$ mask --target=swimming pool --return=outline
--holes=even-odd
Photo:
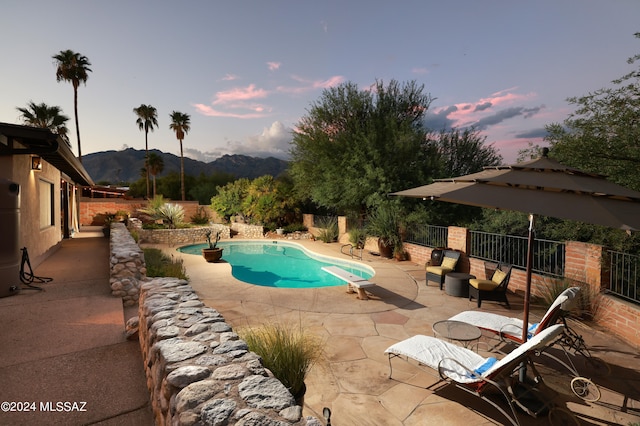
[[[357,263],[321,255],[308,250],[301,245],[295,243],[276,241],[271,242],[253,241],[239,241],[237,242],[220,242],[217,246],[224,249],[222,259],[232,265],[232,275],[238,280],[255,285],[284,288],[313,288],[346,285],[344,281],[322,270],[323,266],[338,266],[354,274],[368,279],[374,275],[375,271],[371,267]],[[181,253],[201,255],[201,249],[207,247],[206,243],[177,248]]]

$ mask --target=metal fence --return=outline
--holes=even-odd
[[[425,225],[420,227],[416,226],[407,231],[404,241],[411,243],[428,247],[446,247],[448,243],[448,227],[440,226]]]
[[[610,259],[610,279],[609,292],[623,298],[628,299],[636,303],[640,302],[640,283],[638,279],[640,274],[640,256],[631,255],[626,253],[612,251],[608,251]]]
[[[510,264],[517,268],[526,269],[527,258],[528,238],[524,237],[505,235],[475,231],[470,231],[471,242],[469,256],[493,262],[500,262]],[[561,242],[541,239],[534,239],[532,272],[561,278],[564,274],[565,256],[565,244]]]

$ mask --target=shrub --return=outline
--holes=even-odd
[[[320,220],[319,226],[320,230],[317,238],[326,243],[337,241],[339,235],[338,222],[336,217],[325,217]]]
[[[203,206],[199,206],[196,211],[194,215],[190,217],[190,219],[193,224],[200,225],[205,225],[209,223],[210,217],[208,211]]]
[[[354,228],[349,231],[349,241],[354,247],[359,248],[363,248],[366,242],[367,234],[365,228]]]
[[[323,346],[320,338],[312,334],[305,333],[302,327],[296,328],[290,325],[274,323],[263,325],[257,328],[249,328],[239,331],[240,337],[247,342],[249,349],[262,357],[263,365],[273,373],[295,397],[301,395],[305,387],[304,382],[307,373],[321,355]]]
[[[293,223],[284,227],[285,234],[286,233],[301,232],[305,232],[309,230],[308,229],[304,224],[300,223]]]
[[[182,259],[174,259],[173,255],[170,257],[163,253],[161,250],[153,248],[143,248],[148,277],[173,277],[181,279],[188,279],[183,263]]]

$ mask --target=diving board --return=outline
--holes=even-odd
[[[364,278],[351,273],[337,266],[328,266],[320,268],[324,271],[335,276],[340,279],[348,283],[348,293],[354,293],[354,287],[358,295],[357,297],[362,300],[367,300],[368,297],[364,289],[375,286],[376,284],[367,280]]]

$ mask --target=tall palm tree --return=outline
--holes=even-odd
[[[156,108],[150,105],[141,104],[139,107],[133,109],[134,112],[138,117],[136,121],[140,130],[144,130],[145,134],[145,165],[148,160],[149,153],[148,152],[148,134],[149,130],[153,131],[158,125],[157,118],[157,112]],[[151,197],[150,196],[149,171],[147,167],[146,178],[147,198]]]
[[[81,162],[82,160],[80,135],[78,115],[78,87],[81,82],[86,84],[88,77],[88,73],[93,71],[89,67],[91,64],[86,56],[80,54],[69,50],[64,50],[53,56],[57,63],[56,76],[57,81],[68,81],[72,83],[74,91],[74,104],[75,122],[78,146],[78,157]]]
[[[162,172],[164,168],[164,162],[162,156],[152,152],[148,155],[146,168],[153,177],[153,197],[156,198],[156,175]]]
[[[68,117],[62,114],[62,109],[58,106],[49,106],[44,103],[37,104],[30,100],[26,108],[17,107],[16,109],[20,112],[23,123],[35,127],[46,128],[61,136],[64,141],[69,145],[68,136],[67,138],[68,129],[65,124],[69,119]]]
[[[182,113],[177,111],[173,111],[170,115],[171,119],[170,129],[174,130],[177,138],[180,142],[181,175],[181,192],[182,200],[185,201],[184,173],[183,143],[184,136],[187,134],[190,129],[190,115]]]

